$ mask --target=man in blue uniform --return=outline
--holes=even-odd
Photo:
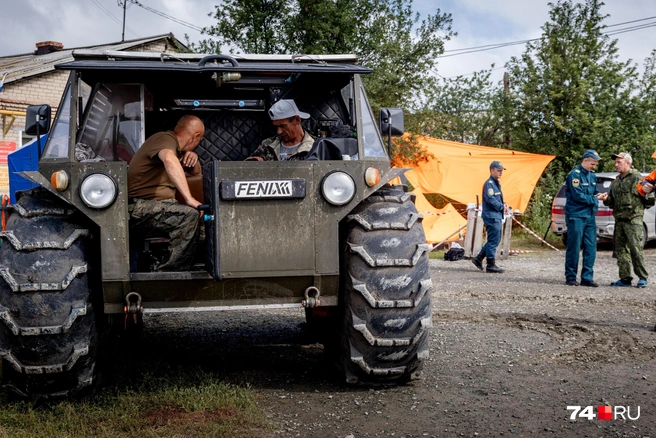
[[[503,217],[507,210],[507,205],[504,203],[499,180],[502,175],[504,168],[499,161],[493,161],[490,165],[490,177],[484,184],[482,192],[482,217],[487,233],[487,241],[479,253],[471,262],[479,269],[483,271],[483,266],[482,262],[484,257],[487,259],[486,272],[491,273],[503,273],[505,270],[496,265],[495,258],[497,247],[501,239]]]
[[[598,208],[598,191],[596,187],[597,178],[593,171],[601,159],[598,153],[594,150],[588,150],[584,153],[582,162],[569,173],[566,180],[566,199],[565,212],[567,227],[567,242],[565,268],[566,286],[578,286],[577,276],[580,250],[583,249],[583,255],[580,286],[599,287],[593,279],[593,268],[596,257],[596,224],[595,219]]]

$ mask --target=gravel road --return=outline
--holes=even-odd
[[[422,378],[404,386],[378,389],[350,388],[339,383],[323,360],[322,345],[308,343],[305,337],[303,311],[297,309],[234,313],[164,314],[146,316],[142,354],[156,360],[182,360],[193,364],[208,365],[222,373],[229,382],[250,387],[275,428],[267,437],[390,437],[499,436],[610,437],[656,437],[656,269],[656,249],[646,249],[647,265],[653,269],[654,283],[647,288],[573,287],[564,286],[564,256],[548,249],[513,256],[499,264],[507,269],[503,275],[479,272],[469,261],[449,262],[431,259],[433,322],[430,359],[426,363]],[[581,407],[604,405],[629,407],[629,416],[638,419],[590,420],[581,417],[572,422],[567,406]],[[599,251],[594,279],[604,286],[617,279],[617,268],[609,250]]]

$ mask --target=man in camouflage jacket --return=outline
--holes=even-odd
[[[303,129],[301,123],[301,119],[308,119],[310,114],[300,111],[293,100],[289,99],[278,100],[269,110],[268,113],[276,130],[277,136],[265,139],[251,156],[245,160],[250,161],[254,160],[261,161],[274,161],[278,160],[285,161],[300,160],[304,159],[313,145],[315,138]]]
[[[648,285],[648,275],[645,265],[642,244],[644,230],[643,225],[644,209],[655,205],[654,195],[650,193],[654,188],[649,183],[643,186],[644,196],[639,193],[637,187],[642,178],[640,173],[636,170],[631,168],[633,159],[629,153],[624,152],[610,156],[615,162],[615,167],[619,174],[612,184],[608,193],[599,197],[605,205],[612,208],[615,221],[615,245],[620,279],[610,286],[632,286],[631,266],[635,275],[639,278],[636,287],[643,288]]]

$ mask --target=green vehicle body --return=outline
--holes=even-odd
[[[371,71],[357,64],[354,56],[269,56],[181,55],[167,59],[159,54],[77,51],[74,61],[56,66],[72,73],[39,163],[39,170],[22,174],[39,185],[56,204],[72,210],[87,232],[87,271],[72,275],[89,277],[89,301],[94,303],[97,331],[102,331],[106,321],[133,314],[135,322],[145,312],[224,311],[302,306],[322,342],[351,357],[344,344],[344,311],[345,266],[355,254],[373,269],[422,265],[419,274],[412,273],[412,291],[402,292],[421,299],[421,311],[410,311],[413,328],[401,338],[421,344],[404,372],[365,368],[343,372],[347,382],[395,383],[416,376],[427,353],[427,328],[430,324],[429,280],[427,276],[427,248],[416,209],[400,219],[404,230],[416,234],[402,260],[386,253],[370,254],[348,240],[354,227],[377,233],[396,226],[396,219],[382,225],[357,210],[374,198],[383,203],[376,211],[386,212],[385,202],[408,203],[404,189],[387,184],[403,172],[392,168],[386,151],[389,138],[379,133],[360,76]],[[197,114],[206,124],[206,135],[196,151],[203,165],[202,194],[207,205],[204,246],[195,269],[183,272],[160,272],[141,268],[146,248],[167,244],[130,235],[128,207],[127,170],[130,157],[148,135],[172,127],[183,114]],[[266,110],[279,98],[293,98],[302,110],[312,114],[306,129],[312,134],[350,146],[328,159],[289,161],[244,161],[262,139],[274,135]],[[104,208],[92,208],[81,196],[80,186],[92,174],[108,175],[116,190],[114,201]],[[327,176],[337,172],[347,173],[355,185],[352,197],[340,206],[329,202],[323,191]],[[61,394],[74,395],[85,385],[55,385],[30,383],[40,389],[30,394],[23,379],[4,379],[6,386],[29,398]],[[31,368],[10,354],[11,335],[0,342],[2,360],[19,374],[51,371],[43,367]],[[399,134],[403,130],[400,110],[382,109],[386,134]],[[292,185],[294,190],[281,196],[271,195],[270,182]],[[404,306],[399,299],[376,302],[374,308]],[[67,176],[66,188],[55,188],[53,174]],[[93,149],[92,158],[79,158],[80,145]]]

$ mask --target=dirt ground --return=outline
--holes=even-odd
[[[350,388],[341,384],[324,363],[322,346],[304,341],[303,314],[300,309],[234,313],[152,315],[145,318],[143,355],[153,355],[154,361],[174,357],[196,364],[210,364],[230,382],[251,387],[275,429],[265,436],[280,437],[421,437],[466,436],[656,437],[656,249],[646,249],[647,264],[653,272],[654,281],[647,289],[605,287],[617,278],[617,268],[610,249],[599,251],[594,277],[603,287],[596,288],[564,286],[564,255],[548,249],[513,256],[499,263],[507,272],[499,275],[480,272],[468,260],[455,262],[431,260],[433,311],[433,328],[430,339],[431,353],[421,379],[404,386],[380,389]],[[567,406],[593,406],[596,415],[598,405],[625,406],[634,420],[571,419]]]

